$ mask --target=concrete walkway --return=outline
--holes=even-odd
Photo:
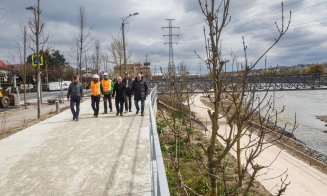
[[[272,163],[276,156],[280,153],[276,160],[267,170],[262,173],[263,175],[258,178],[258,181],[269,191],[273,194],[276,194],[278,189],[280,185],[280,179],[278,176],[282,175],[286,170],[288,177],[286,182],[290,182],[292,183],[288,186],[284,195],[289,196],[301,195],[310,196],[325,196],[327,192],[327,175],[321,172],[300,160],[294,157],[285,151],[281,151],[277,146],[272,146],[267,149],[256,159],[256,163],[260,165],[266,165]],[[207,111],[209,108],[202,103],[200,99],[200,95],[194,96],[194,104],[191,109],[196,113],[197,118],[202,121],[208,123],[208,129],[211,130],[210,118],[209,117]],[[229,128],[226,124],[225,120],[223,118],[220,122],[220,130],[223,131],[229,132]],[[241,146],[247,144],[248,137],[243,137],[241,141]],[[244,153],[241,155],[244,163],[245,154]],[[232,151],[231,154],[236,157],[236,153]]]
[[[149,118],[147,106],[144,117],[129,112],[122,117],[116,117],[115,113],[101,114],[103,110],[103,102],[100,103],[100,113],[99,118],[94,118],[89,99],[81,104],[80,122],[72,121],[72,116],[70,110],[63,112],[0,141],[0,195],[83,195],[151,195],[150,162]]]

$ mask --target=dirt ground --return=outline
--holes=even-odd
[[[15,107],[8,109],[5,110],[0,113],[0,139],[6,138],[7,137],[24,129],[44,120],[56,114],[55,107],[55,105],[42,104],[41,107],[41,117],[39,120],[37,117],[37,108],[36,104],[31,104],[25,110],[24,106],[19,107]],[[63,104],[59,104],[60,112],[61,112],[69,108],[69,104],[70,103],[66,102]]]

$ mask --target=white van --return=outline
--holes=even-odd
[[[64,81],[63,80],[62,85],[63,90],[68,90],[69,84],[70,86],[71,81]]]
[[[60,89],[60,83],[58,82],[52,82],[48,83],[48,85],[49,91],[59,91]]]

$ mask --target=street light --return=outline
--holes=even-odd
[[[124,60],[125,72],[127,72],[126,53],[125,38],[124,27],[125,29],[125,22],[129,17],[134,16],[140,14],[137,12],[132,13],[134,14],[129,14],[129,15],[123,18],[122,19],[122,27],[123,43],[123,48]]]
[[[40,13],[41,15],[40,6],[40,0],[37,0],[37,2],[36,6],[31,6],[24,8],[27,10],[31,10],[33,13],[34,17],[34,21],[31,21],[29,22],[30,28],[35,36],[36,53],[36,57],[39,58],[39,38],[41,31],[43,27],[43,23],[41,27],[40,24]],[[41,86],[40,67],[40,59],[38,59],[37,62],[37,115],[38,119],[40,119],[41,111]]]

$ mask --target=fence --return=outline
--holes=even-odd
[[[152,90],[149,97],[150,97],[150,130],[150,134],[151,156],[151,168],[152,186],[152,195],[157,196],[168,196],[170,195],[168,185],[168,183],[165,171],[161,149],[159,138],[157,130],[156,120],[157,104],[157,86],[155,86]]]

